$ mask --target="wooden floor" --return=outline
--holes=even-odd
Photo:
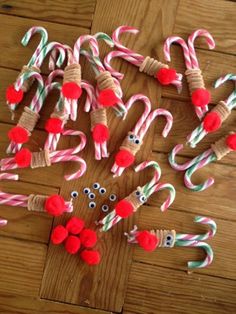
[[[194,181],[199,182],[213,174],[215,178],[215,185],[202,193],[189,192],[183,185],[183,176],[170,168],[167,161],[167,154],[176,143],[184,143],[187,135],[199,124],[189,100],[185,81],[183,91],[179,96],[173,87],[161,88],[154,79],[138,73],[137,68],[117,59],[113,65],[126,75],[122,83],[125,100],[135,93],[144,93],[151,98],[153,108],[162,107],[170,110],[174,118],[174,127],[165,141],[161,136],[163,121],[158,120],[149,131],[142,150],[137,157],[137,162],[151,158],[159,162],[162,168],[163,180],[175,185],[177,192],[176,200],[167,213],[160,213],[159,206],[165,197],[165,193],[152,196],[147,205],[142,207],[137,214],[100,237],[98,248],[102,254],[102,263],[96,267],[89,267],[82,263],[77,256],[69,256],[62,247],[54,247],[48,242],[52,226],[67,221],[68,215],[54,220],[46,214],[33,214],[22,208],[0,206],[0,215],[9,220],[8,226],[0,229],[0,313],[28,313],[64,313],[97,314],[108,313],[141,314],[178,313],[207,314],[236,313],[236,251],[235,247],[236,231],[236,153],[210,165],[195,174]],[[81,34],[102,31],[111,34],[116,27],[125,24],[140,28],[140,35],[123,36],[122,40],[127,46],[144,55],[150,55],[163,60],[162,45],[165,38],[173,33],[185,37],[197,28],[207,28],[216,40],[216,49],[209,52],[203,39],[197,40],[197,52],[207,87],[212,91],[212,106],[233,91],[233,84],[229,83],[215,90],[211,87],[215,79],[226,73],[236,73],[236,5],[233,1],[211,0],[108,0],[28,1],[0,0],[0,7],[0,148],[0,158],[4,157],[7,144],[7,131],[13,126],[5,102],[5,89],[16,77],[22,65],[28,62],[38,38],[34,38],[26,49],[19,43],[26,30],[35,24],[47,27],[49,39],[72,45]],[[139,175],[129,171],[119,179],[113,179],[110,172],[113,156],[108,161],[94,162],[91,140],[83,155],[88,164],[88,173],[77,181],[68,182],[62,181],[63,173],[71,171],[76,166],[68,164],[55,165],[47,169],[20,171],[21,182],[1,182],[1,189],[8,192],[49,194],[59,192],[66,198],[70,197],[71,191],[75,189],[81,193],[75,204],[75,214],[85,219],[89,227],[99,217],[99,208],[93,211],[88,210],[87,201],[81,192],[84,187],[98,181],[121,198],[127,195],[140,183],[144,183],[152,172]],[[213,264],[208,268],[197,270],[188,276],[186,269],[187,260],[201,259],[204,255],[200,249],[178,248],[169,250],[159,249],[149,255],[137,247],[129,247],[122,235],[136,223],[142,228],[173,228],[180,232],[201,232],[205,229],[193,223],[195,214],[207,215],[215,219],[218,226],[218,233],[211,242],[215,255]],[[121,124],[118,118],[110,114],[111,136],[109,150],[114,153],[142,109],[141,105],[139,110],[131,110],[126,121]],[[220,131],[205,138],[196,150],[185,150],[179,160],[188,159],[207,148],[209,144],[235,127],[236,115],[235,109]],[[31,139],[30,148],[36,150],[43,146],[46,136],[42,126],[55,104],[56,95],[51,95],[43,111],[42,118]],[[82,112],[83,100],[81,102],[79,120],[69,126],[89,133],[89,117]],[[172,65],[184,74],[184,65],[181,48],[172,47]],[[83,68],[83,78],[93,79],[90,66],[86,63]],[[61,146],[65,147],[71,145],[68,139],[63,139]],[[105,46],[100,50],[105,54]],[[22,108],[17,113],[18,118]],[[46,66],[43,72],[47,73]]]

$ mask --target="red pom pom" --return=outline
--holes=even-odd
[[[103,89],[105,90],[101,90],[98,97],[98,102],[105,107],[110,107],[116,105],[119,100],[119,99],[115,94],[113,90],[109,89]]]
[[[19,126],[15,126],[8,132],[8,136],[10,140],[18,144],[22,144],[27,142],[29,139],[29,134],[27,130]]]
[[[67,222],[66,226],[66,230],[67,229],[69,233],[74,234],[75,234],[75,235],[80,233],[84,227],[84,223],[85,224],[83,220],[79,218],[75,217],[73,217]]]
[[[176,79],[176,70],[174,69],[164,68],[162,68],[157,72],[156,77],[161,84],[164,85],[168,85]]]
[[[60,225],[59,225],[57,226],[56,226],[53,230],[51,234],[51,242],[56,245],[59,244],[60,244],[67,238],[68,234],[68,232],[64,226]]]
[[[120,167],[128,167],[133,164],[135,160],[135,156],[130,152],[124,149],[121,149],[115,156],[115,160],[116,164]]]
[[[227,146],[231,149],[234,150],[236,150],[236,134],[230,134],[226,139]]]
[[[71,235],[66,239],[65,246],[66,251],[70,254],[75,254],[79,251],[81,244],[81,242],[79,238],[73,235]]]
[[[96,124],[93,129],[92,131],[92,135],[94,142],[98,143],[102,143],[108,140],[109,138],[109,131],[108,127],[102,124]]]
[[[65,202],[63,198],[59,195],[53,195],[49,197],[48,197],[45,202],[45,206],[44,206],[46,211],[50,214],[54,216],[58,216],[62,214],[65,210]]]
[[[6,91],[6,97],[7,101],[11,104],[16,104],[21,102],[23,98],[24,93],[23,92],[22,90],[16,91],[13,85],[12,85],[8,86],[8,87]]]
[[[46,122],[45,126],[45,130],[49,133],[57,134],[62,132],[63,130],[62,124],[62,120],[58,118],[49,118]]]
[[[62,93],[65,98],[74,99],[79,99],[82,93],[82,91],[81,87],[74,82],[67,82],[62,85]]]
[[[31,163],[32,154],[29,149],[25,148],[23,148],[15,154],[15,158],[14,158],[17,165],[22,168],[29,167]]]
[[[143,232],[139,232],[136,238],[140,247],[141,247],[145,250],[150,252],[155,250],[159,242],[159,239],[154,235],[147,231],[141,231]]]
[[[134,209],[133,205],[128,201],[124,199],[120,201],[115,205],[115,208],[116,214],[123,218],[127,218],[129,216],[133,213]]]
[[[94,250],[95,251],[89,250],[86,250],[82,251],[80,255],[83,261],[89,265],[96,265],[100,263],[100,258],[101,260],[100,254],[99,252]]]
[[[95,231],[90,229],[85,229],[81,231],[80,235],[81,243],[84,247],[89,248],[91,248],[96,244],[97,240],[97,235]]]
[[[195,106],[202,107],[203,107],[209,103],[211,98],[210,92],[208,90],[201,88],[199,88],[194,91],[191,96],[192,102]]]
[[[217,130],[221,125],[221,119],[219,115],[215,112],[209,112],[204,118],[203,123],[203,127],[205,131],[209,132],[213,132]]]

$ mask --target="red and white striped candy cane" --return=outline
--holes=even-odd
[[[169,69],[168,65],[164,64],[159,61],[149,57],[145,57],[137,53],[121,44],[119,37],[122,33],[129,33],[136,34],[140,31],[135,28],[127,26],[119,26],[113,33],[112,38],[115,44],[119,51],[113,51],[108,54],[104,59],[104,63],[107,69],[111,72],[113,76],[117,77],[119,79],[123,79],[123,74],[118,72],[110,66],[111,60],[115,57],[120,57],[138,67],[139,67],[140,72],[143,72],[158,79],[161,84],[166,85],[172,84],[176,86],[180,93],[182,86],[182,75],[177,73],[174,69]]]

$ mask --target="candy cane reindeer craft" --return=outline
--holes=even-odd
[[[138,165],[134,168],[135,172],[139,172],[143,170],[148,167],[153,167],[155,170],[154,176],[152,180],[143,186],[139,187],[128,196],[124,199],[120,201],[115,205],[115,209],[97,223],[102,226],[100,230],[105,232],[111,228],[121,220],[128,217],[137,211],[139,207],[143,205],[152,194],[162,190],[168,190],[170,194],[166,200],[161,206],[161,211],[165,211],[173,203],[176,194],[175,189],[171,184],[167,183],[157,183],[160,179],[161,175],[161,170],[159,165],[157,162],[151,161],[147,162],[147,161]]]
[[[74,173],[63,176],[68,181],[72,180],[77,179],[85,173],[86,169],[86,162],[76,154],[82,151],[86,144],[86,137],[84,133],[80,131],[68,130],[63,130],[62,135],[69,136],[76,136],[80,138],[81,143],[73,148],[63,150],[53,151],[44,150],[37,152],[31,152],[25,148],[21,149],[14,157],[2,159],[0,163],[2,171],[21,168],[25,168],[29,167],[33,169],[36,168],[50,166],[55,163],[72,161],[80,164],[80,169]]]
[[[167,137],[168,133],[169,133],[173,123],[173,118],[170,112],[164,109],[156,109],[151,112],[151,104],[149,99],[145,96],[141,94],[133,95],[127,102],[126,107],[128,111],[135,101],[140,100],[144,102],[145,106],[145,110],[140,118],[132,130],[128,134],[121,145],[119,151],[115,156],[115,161],[112,167],[111,171],[114,177],[121,176],[125,169],[133,164],[135,160],[135,155],[140,149],[143,142],[143,139],[149,128],[154,119],[159,116],[163,116],[166,118],[167,122],[162,134],[163,137]]]
[[[168,65],[163,63],[148,56],[146,57],[143,56],[122,45],[119,39],[120,34],[125,33],[129,33],[136,34],[140,31],[135,28],[127,26],[120,26],[113,32],[112,37],[114,43],[118,51],[112,51],[105,57],[104,62],[106,69],[110,71],[112,75],[120,80],[122,80],[124,76],[122,73],[118,72],[113,68],[111,66],[111,60],[116,57],[119,57],[133,64],[138,67],[139,67],[139,71],[155,77],[163,85],[167,85],[172,84],[176,86],[178,91],[180,92],[182,87],[181,79],[182,81],[182,75],[177,73],[174,69],[170,69]]]
[[[128,239],[128,243],[133,244],[137,243],[143,249],[150,252],[156,249],[161,248],[184,247],[198,247],[203,249],[206,253],[206,258],[202,261],[192,261],[188,262],[188,268],[203,268],[208,266],[212,263],[213,259],[213,251],[210,245],[204,242],[202,242],[212,238],[216,234],[217,228],[215,221],[210,218],[205,217],[201,216],[195,216],[194,222],[207,225],[210,227],[210,230],[204,234],[184,234],[178,233],[174,230],[154,230],[146,231],[148,230],[139,231],[136,225],[130,233],[125,233]]]
[[[199,65],[197,58],[196,53],[194,46],[194,42],[197,37],[201,36],[205,37],[208,45],[209,49],[215,49],[215,43],[213,38],[207,30],[202,29],[198,29],[191,34],[188,38],[188,45],[181,37],[175,36],[171,36],[167,38],[164,44],[164,53],[166,61],[171,61],[170,52],[170,47],[172,43],[178,43],[182,47],[185,61],[186,69],[185,73],[187,80],[192,102],[195,107],[195,111],[200,121],[204,116],[208,110],[208,106],[207,106],[210,101],[210,95],[209,91],[205,87],[204,80]]]

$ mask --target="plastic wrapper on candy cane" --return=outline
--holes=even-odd
[[[170,112],[161,108],[154,110],[150,113],[151,105],[149,100],[145,95],[138,94],[131,97],[126,104],[127,110],[132,106],[135,101],[140,100],[144,102],[145,106],[145,110],[144,112],[132,130],[126,137],[120,147],[119,152],[115,156],[115,161],[112,167],[111,171],[114,175],[114,177],[121,176],[125,169],[133,164],[135,160],[135,156],[140,149],[143,142],[143,139],[149,128],[154,119],[159,116],[164,116],[167,120],[166,125],[162,133],[163,137],[167,136],[172,126],[173,122],[173,118]]]
[[[175,85],[178,91],[180,92],[182,87],[182,75],[177,73],[174,69],[170,69],[168,65],[163,63],[148,56],[146,57],[143,56],[122,45],[119,40],[120,34],[125,33],[129,33],[136,34],[140,31],[135,28],[127,26],[119,26],[113,33],[112,38],[116,47],[119,51],[112,51],[105,57],[104,62],[106,69],[110,71],[112,75],[116,77],[121,80],[124,75],[112,68],[110,63],[113,58],[118,57],[123,59],[133,64],[139,68],[139,71],[155,77],[163,85],[167,85],[171,84]]]
[[[128,239],[128,243],[136,243],[145,250],[150,252],[160,248],[185,247],[197,247],[202,248],[206,253],[206,258],[202,261],[192,261],[188,262],[188,268],[203,268],[208,266],[212,263],[213,259],[213,251],[210,245],[204,242],[202,242],[212,238],[216,234],[217,228],[216,223],[211,218],[200,216],[196,216],[194,221],[198,223],[208,225],[210,228],[210,230],[204,234],[196,235],[198,234],[184,234],[178,233],[174,230],[154,230],[146,231],[148,230],[139,231],[136,225],[130,233],[125,233]]]
[[[169,195],[165,202],[161,206],[161,211],[165,211],[173,203],[176,194],[175,189],[171,184],[167,183],[157,183],[160,179],[161,175],[161,170],[158,163],[153,161],[146,161],[136,166],[134,170],[138,173],[148,167],[153,167],[155,171],[153,179],[142,187],[139,187],[128,196],[119,202],[115,205],[115,209],[98,222],[98,224],[102,226],[100,230],[103,231],[107,231],[123,219],[128,217],[137,211],[139,207],[143,205],[152,194],[162,190],[169,190]]]
[[[208,45],[210,49],[215,49],[215,43],[213,38],[207,30],[202,29],[198,29],[191,34],[188,38],[188,44],[181,38],[177,36],[171,36],[165,41],[164,48],[164,54],[167,61],[171,61],[170,54],[170,48],[171,44],[176,42],[182,47],[184,55],[185,63],[187,69],[185,73],[187,80],[192,102],[195,107],[195,111],[200,121],[204,116],[208,110],[208,104],[210,101],[210,95],[209,91],[205,87],[205,86],[201,70],[200,69],[195,50],[194,46],[194,42],[197,37],[201,36],[205,37]]]
[[[81,142],[73,148],[63,150],[53,151],[43,150],[39,152],[31,152],[25,148],[21,149],[14,157],[2,159],[0,163],[2,172],[3,171],[20,168],[25,168],[29,167],[33,169],[36,168],[51,166],[53,164],[61,162],[67,162],[72,161],[80,164],[80,169],[74,173],[63,176],[68,181],[76,179],[82,176],[85,172],[87,167],[85,161],[76,154],[82,151],[86,144],[86,138],[85,134],[79,131],[69,130],[63,130],[61,135],[70,136],[75,136],[80,138]]]

